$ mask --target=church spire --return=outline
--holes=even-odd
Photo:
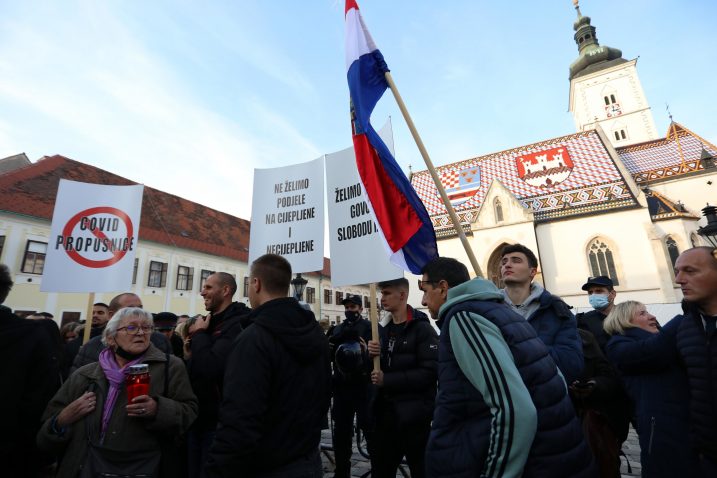
[[[607,66],[612,66],[613,64],[625,62],[622,58],[622,52],[618,49],[599,45],[596,34],[596,28],[592,26],[590,17],[582,15],[579,5],[579,0],[572,0],[577,12],[577,19],[574,23],[573,28],[575,32],[574,39],[578,47],[579,56],[570,67],[570,80],[587,72],[597,71]]]

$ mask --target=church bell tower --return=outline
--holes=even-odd
[[[657,132],[651,110],[644,93],[636,69],[637,60],[624,60],[621,50],[599,44],[596,35],[596,28],[591,25],[591,18],[581,15],[578,0],[572,0],[578,15],[573,27],[575,31],[574,39],[578,47],[579,56],[570,66],[569,72],[570,86],[569,110],[573,114],[577,131],[593,129],[599,124],[615,147],[619,147],[651,140],[659,138]]]

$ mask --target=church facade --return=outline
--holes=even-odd
[[[570,108],[578,132],[442,166],[437,171],[485,276],[500,285],[500,251],[506,244],[521,243],[532,249],[540,259],[538,280],[579,310],[589,306],[581,286],[589,276],[608,275],[615,281],[619,301],[633,299],[652,305],[666,304],[661,321],[669,319],[682,295],[674,279],[673,265],[678,253],[690,247],[707,244],[696,232],[705,222],[700,211],[708,203],[717,203],[717,169],[715,165],[716,146],[681,124],[672,122],[664,136],[659,135],[637,73],[636,60],[625,60],[620,50],[600,45],[590,19],[579,12],[574,27],[579,56],[570,66]],[[432,218],[441,255],[455,257],[470,264],[428,170],[411,175],[411,181]]]

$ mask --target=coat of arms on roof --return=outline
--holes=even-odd
[[[516,164],[519,177],[530,185],[543,188],[549,188],[557,185],[566,180],[570,175],[574,166],[566,147],[557,147],[523,155],[516,157]]]
[[[451,170],[444,172],[441,176],[440,180],[453,206],[457,206],[472,198],[480,188],[481,180],[481,174],[479,165],[458,170]]]

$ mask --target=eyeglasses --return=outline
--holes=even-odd
[[[154,328],[153,326],[147,325],[138,326],[134,325],[130,325],[118,328],[117,331],[121,331],[124,330],[127,334],[132,335],[138,335],[140,330],[146,334],[153,332]]]
[[[428,281],[423,281],[419,279],[418,282],[418,286],[419,290],[423,290],[424,285],[430,284],[433,285],[437,284],[441,281],[434,281],[426,280]]]

